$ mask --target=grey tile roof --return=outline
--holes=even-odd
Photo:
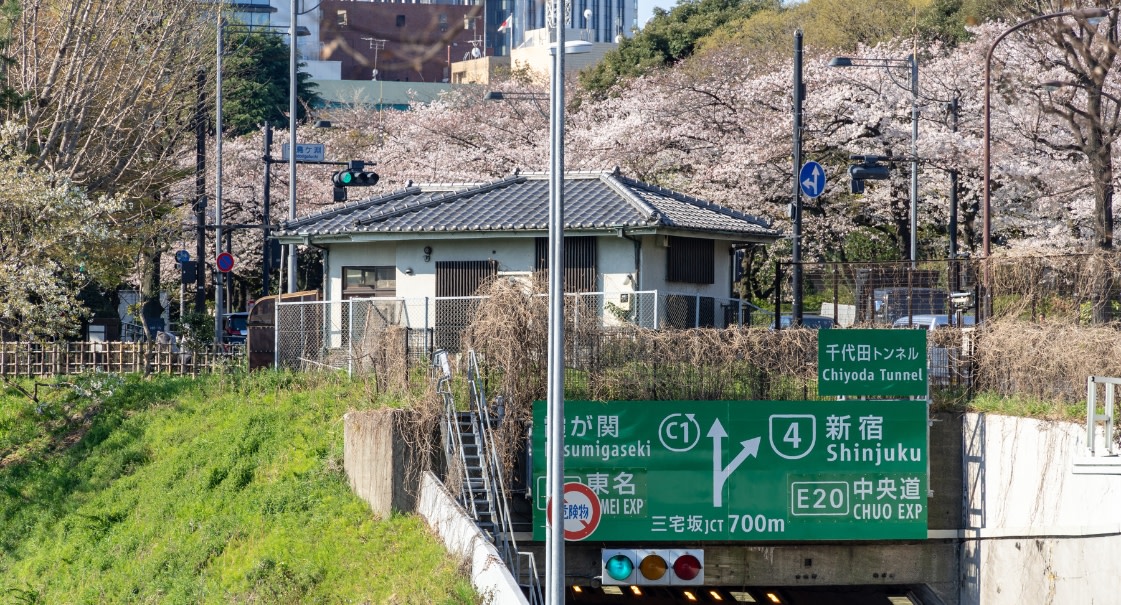
[[[546,172],[513,176],[486,184],[410,187],[378,197],[355,202],[283,224],[277,235],[291,237],[397,233],[424,233],[548,231],[548,181]],[[613,231],[620,228],[642,228],[715,234],[754,240],[767,240],[782,237],[779,232],[771,229],[760,219],[709,202],[657,187],[610,172],[567,173],[565,184],[565,229],[585,231]]]

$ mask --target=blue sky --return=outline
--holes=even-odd
[[[668,10],[674,6],[675,2],[668,0],[637,0],[637,14],[639,27],[643,27],[646,22],[652,16],[654,7],[659,6],[664,9]]]

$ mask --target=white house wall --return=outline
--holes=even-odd
[[[406,316],[409,325],[416,327],[432,325],[432,309],[423,304],[423,300],[435,296],[437,261],[467,261],[496,260],[499,274],[528,279],[534,269],[535,237],[516,237],[437,239],[423,239],[368,243],[339,243],[330,246],[325,274],[327,300],[339,301],[342,297],[342,268],[358,266],[392,266],[396,268],[396,297],[407,300]],[[635,240],[613,235],[600,236],[597,243],[597,291],[607,293],[599,302],[605,322],[612,326],[617,323],[635,299],[628,295],[639,290],[710,297],[722,302],[730,298],[731,256],[728,252],[731,242],[717,240],[714,250],[715,284],[697,284],[665,281],[667,247],[662,244],[664,236],[641,236],[640,267],[635,267]],[[341,321],[341,312],[336,305],[331,317],[332,321]],[[432,250],[426,260],[424,250],[427,246]]]

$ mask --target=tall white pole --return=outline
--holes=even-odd
[[[293,221],[296,217],[296,165],[297,131],[297,67],[298,63],[297,42],[297,0],[290,0],[291,5],[289,33],[290,51],[289,126],[290,137],[288,158],[289,174],[289,208],[288,219]],[[297,291],[297,249],[296,244],[290,244],[288,252],[288,276],[287,291],[291,293]]]
[[[546,604],[559,605],[565,603],[565,561],[563,487],[564,467],[563,452],[564,430],[564,304],[563,296],[564,274],[564,225],[563,202],[564,176],[564,85],[565,32],[567,13],[565,0],[552,0],[553,16],[556,31],[553,69],[551,75],[549,227],[548,349],[547,396],[547,469],[548,499],[552,502],[550,524],[546,536]]]
[[[223,196],[222,183],[223,173],[222,154],[223,132],[223,38],[224,23],[219,4],[219,9],[216,45],[216,111],[215,134],[215,165],[216,169],[215,190],[215,260],[222,252],[222,230]],[[214,270],[215,298],[215,326],[214,330],[216,346],[222,344],[222,331],[224,299],[224,274],[220,271]],[[203,259],[200,259],[199,270],[203,270]]]

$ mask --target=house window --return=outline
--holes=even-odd
[[[342,299],[380,297],[396,297],[396,269],[392,266],[372,266],[370,267],[343,267],[343,288]]]
[[[405,15],[397,15],[396,18],[396,26],[399,27],[403,27],[405,26],[405,22],[406,20]]]
[[[588,236],[573,236],[564,238],[564,264],[565,268],[564,289],[568,292],[595,292],[598,278],[596,261],[597,253],[597,238]],[[535,271],[547,271],[549,264],[549,257],[548,238],[540,237],[535,240]]]
[[[671,282],[702,284],[714,284],[715,266],[714,255],[715,245],[713,240],[670,236],[668,239],[666,281]]]

